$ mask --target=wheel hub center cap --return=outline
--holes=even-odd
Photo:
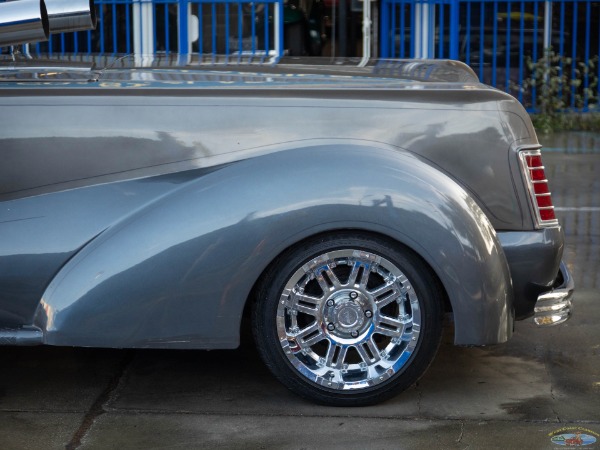
[[[370,320],[366,313],[371,307],[366,297],[361,293],[354,290],[344,290],[337,292],[328,299],[324,311],[324,317],[330,333],[336,336],[347,338],[357,337],[355,336],[364,330]]]
[[[334,311],[336,322],[343,328],[347,328],[347,329],[359,327],[362,324],[364,315],[362,312],[361,308],[357,305],[351,303],[342,305]]]

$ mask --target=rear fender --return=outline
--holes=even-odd
[[[241,314],[252,287],[270,262],[289,246],[315,234],[343,229],[354,229],[384,234],[413,249],[432,267],[446,289],[454,312],[456,344],[479,345],[506,342],[512,331],[512,289],[507,262],[489,220],[469,195],[450,178],[409,153],[382,145],[340,142],[276,152],[234,163],[192,181],[106,230],[77,254],[59,272],[45,292],[36,317],[36,325],[44,330],[46,344],[116,347],[229,348],[238,346]]]

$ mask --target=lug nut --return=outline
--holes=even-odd
[[[331,300],[328,300],[326,304],[328,304],[326,305],[330,307],[334,306],[334,301],[330,299]]]
[[[329,331],[333,331],[335,329],[335,325],[333,323],[329,323],[327,326],[327,328]]]
[[[356,331],[352,331],[351,334],[352,337],[356,338],[358,336],[358,332]]]
[[[351,291],[349,295],[351,299],[355,299],[359,296],[358,295],[357,293],[353,291],[352,293]]]
[[[372,313],[370,310],[366,310],[365,312],[365,316],[368,318],[371,318],[373,314]]]

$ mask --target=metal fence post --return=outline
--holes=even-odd
[[[418,2],[414,4],[413,10],[414,24],[414,39],[412,42],[412,52],[415,58],[422,58],[422,45],[423,23],[423,3]]]
[[[437,19],[436,8],[436,1],[430,1],[428,8],[428,27],[427,34],[428,38],[425,58],[436,58],[435,54],[436,24]],[[440,9],[444,10],[441,4],[441,8]],[[443,13],[441,13],[441,17],[443,17]]]
[[[274,47],[277,60],[278,59],[283,56],[284,48],[284,4],[283,0],[278,0],[275,7],[274,27],[275,31],[274,42]]]
[[[450,42],[449,55],[450,59],[458,60],[459,56],[459,16],[460,0],[450,0]]]
[[[371,0],[363,0],[363,56],[358,66],[363,67],[367,65],[371,56]]]
[[[134,41],[134,53],[137,55],[150,55],[154,54],[154,31],[153,8],[152,0],[133,0],[133,23],[134,31],[133,35]]]
[[[380,4],[381,8],[380,15],[381,13],[380,44],[380,58],[388,58],[390,55],[389,43],[390,39],[390,22],[389,11],[392,5],[386,0],[381,0]]]
[[[436,0],[428,0],[415,2],[413,10],[415,27],[414,39],[413,43],[414,49],[414,57],[419,58],[426,59],[435,57],[436,12]]]
[[[191,5],[188,0],[179,0],[178,5],[178,43],[179,53],[186,55],[191,53],[191,42],[189,36],[189,30],[188,28],[189,18],[191,14]]]
[[[415,20],[415,38],[413,42],[414,50],[414,57],[421,59],[428,58],[429,43],[430,37],[429,33],[430,29],[430,16],[429,11],[430,3],[419,1],[414,4],[413,12]]]
[[[545,8],[544,9],[544,30],[543,39],[544,55],[547,50],[551,47],[552,23],[552,1],[544,1]]]

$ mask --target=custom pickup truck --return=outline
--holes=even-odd
[[[456,345],[492,345],[509,340],[516,320],[528,318],[541,326],[562,323],[570,317],[573,280],[562,262],[563,232],[555,216],[537,137],[525,110],[513,97],[480,83],[471,69],[457,61],[374,60],[365,67],[281,59],[277,64],[232,63],[225,59],[179,61],[173,56],[140,61],[136,56],[32,58],[11,53],[0,64],[0,344],[133,348],[232,349],[239,345],[241,320],[250,320],[259,353],[276,376],[293,391],[322,404],[365,405],[384,400],[410,386],[423,374],[438,350],[445,313],[450,316]],[[53,9],[52,1],[23,1],[0,4],[0,45],[17,44],[52,32]],[[73,14],[73,23],[94,22],[92,5]]]

